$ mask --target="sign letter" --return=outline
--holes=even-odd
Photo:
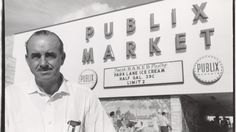
[[[210,29],[201,30],[200,35],[202,37],[204,37],[205,43],[206,48],[207,47],[211,46],[211,41],[210,36],[212,36],[214,32],[214,28],[210,28]]]
[[[89,39],[93,37],[94,33],[94,29],[91,25],[91,27],[86,27],[86,41],[89,42]]]
[[[156,31],[158,31],[160,27],[160,24],[154,24],[154,13],[150,14],[150,30],[151,32]]]
[[[136,46],[135,42],[131,41],[127,42],[126,43],[126,57],[127,59],[132,58],[136,58],[136,56],[135,52]]]
[[[82,60],[83,64],[87,64],[85,63],[89,64],[90,62],[93,63],[94,63],[93,50],[93,48],[90,48],[88,53],[86,48],[85,50],[84,48],[83,52],[83,55]]]
[[[186,38],[186,34],[184,33],[179,33],[181,34],[176,34],[175,40],[176,50],[176,51],[179,50],[185,50],[186,48],[186,43],[185,45],[186,40],[185,36]]]
[[[135,33],[136,26],[135,25],[135,19],[131,18],[127,19],[127,26],[126,24],[127,30],[127,35],[131,35]]]
[[[203,2],[200,6],[200,7],[196,4],[194,4],[192,9],[195,14],[195,16],[193,20],[194,23],[198,23],[196,22],[200,19],[201,22],[206,22],[208,17],[204,12],[205,11],[203,11],[207,3],[206,1],[204,4]]]
[[[111,22],[109,23],[110,27],[109,26],[110,31],[108,33],[108,23],[105,23],[104,26],[104,31],[105,37],[106,39],[110,39],[113,35],[113,22]]]
[[[156,37],[154,41],[153,42],[153,38],[150,38],[149,41],[149,56],[153,56],[154,53],[157,55],[161,53],[161,51],[158,47],[157,44],[159,43],[160,39],[160,37]]]
[[[172,28],[176,27],[176,9],[172,9],[171,16],[172,24]]]
[[[108,59],[111,59],[113,62],[115,59],[112,49],[111,45],[107,45],[107,46],[104,57],[103,58],[105,63]]]

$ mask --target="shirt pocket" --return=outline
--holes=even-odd
[[[67,132],[84,132],[82,124],[82,121],[80,120],[68,120],[67,123]]]

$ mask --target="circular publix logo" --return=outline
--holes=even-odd
[[[202,83],[207,84],[211,84],[216,82],[220,79],[223,74],[223,65],[220,60],[216,57],[209,55],[205,55],[207,56],[200,57],[196,62],[194,65],[193,72],[195,78]]]
[[[97,75],[97,74],[94,70],[90,69],[86,69],[84,70],[80,73],[80,75],[78,81],[78,82],[86,87],[92,89],[92,91],[95,87],[97,83],[98,78]]]

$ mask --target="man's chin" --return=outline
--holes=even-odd
[[[52,72],[37,72],[35,75],[34,73],[35,77],[36,80],[44,82],[45,81],[46,82],[54,80],[57,78],[57,74],[55,74],[55,73],[51,71]]]
[[[43,81],[47,82],[53,80],[53,76],[49,75],[43,75],[45,76],[40,76],[36,77],[36,80],[42,81],[43,83]]]

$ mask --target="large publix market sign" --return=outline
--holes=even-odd
[[[119,67],[105,68],[104,71],[104,88],[118,87],[135,86],[146,85],[161,84],[180,83],[184,83],[183,66],[183,61],[176,61],[166,62],[162,61],[164,62],[159,62],[143,64],[123,66]],[[105,40],[110,40],[118,30],[114,26],[116,22],[111,21],[104,23],[103,28],[103,32],[98,32],[93,25],[87,26],[85,29],[84,38],[86,43],[89,44],[91,40],[93,40],[96,34],[100,34],[102,33]],[[199,24],[197,23],[206,24],[208,21],[208,14],[204,11],[207,7],[207,2],[201,2],[203,3],[193,4],[189,11],[192,12],[192,26]],[[163,51],[164,50],[159,47],[159,43],[161,43],[161,36],[154,37],[150,37],[147,42],[149,49],[149,57],[160,56]],[[174,43],[176,53],[186,52],[187,48],[186,39],[187,35],[186,32],[176,33]],[[214,34],[214,27],[207,27],[209,28],[200,29],[198,35],[202,40],[205,45],[205,49],[210,49],[211,45],[211,38]],[[136,32],[138,29],[137,20],[132,17],[124,19],[126,25],[122,25],[125,30],[126,38],[136,34]],[[125,46],[126,60],[136,59],[138,55],[137,56],[136,50],[138,46],[134,40],[130,40],[125,42],[126,48]],[[159,16],[154,13],[145,14],[149,16],[149,20],[147,26],[150,33],[156,32],[160,31],[161,27],[161,23],[157,22]],[[82,60],[83,65],[95,64],[94,55],[94,49],[90,47],[89,49],[87,48],[83,49]],[[104,63],[110,61],[114,62],[116,59],[113,49],[112,44],[109,44],[104,51],[103,60]],[[166,15],[166,17],[170,17],[171,23],[170,21],[169,26],[174,30],[178,24],[177,21],[178,17],[177,16],[178,10],[172,8],[169,14]]]
[[[192,10],[193,17],[192,20],[193,25],[197,25],[200,22],[206,24],[208,21],[208,16],[204,9],[207,8],[207,2],[202,2],[204,3],[196,4],[192,4]],[[157,56],[161,55],[162,49],[158,46],[161,40],[161,36],[156,36],[158,37],[153,37],[149,38],[149,55],[150,57]],[[186,41],[187,34],[184,32],[180,33],[175,34],[175,48],[176,52],[182,51],[186,51],[187,48]],[[211,36],[212,36],[214,32],[214,28],[210,27],[209,28],[205,28],[200,30],[199,32],[199,36],[202,37],[202,41],[204,41],[205,45],[205,47],[210,48],[211,44]],[[137,30],[137,27],[135,18],[128,18],[124,21],[126,21],[126,25],[122,26],[126,29],[126,37],[131,36],[135,34]],[[84,65],[89,64],[94,64],[95,60],[94,59],[94,52],[93,48],[84,48],[83,51],[82,58],[82,62]],[[104,32],[102,32],[103,35],[106,40],[108,40],[112,38],[116,31],[115,27],[114,29],[115,22],[111,21],[111,22],[104,23],[103,28],[104,28]],[[135,41],[127,41],[126,44],[126,59],[135,59],[137,55],[136,52],[137,47]],[[161,29],[161,24],[154,21],[159,18],[157,17],[155,13],[150,13],[149,16],[149,29],[147,29],[151,32],[157,32]],[[93,25],[86,27],[84,36],[87,43],[91,43],[90,42],[96,34],[102,34],[100,32],[96,32],[96,31]],[[103,58],[104,62],[107,62],[108,60],[115,61],[116,58],[113,52],[113,47],[109,44],[106,48]],[[166,15],[166,17],[171,17],[171,21],[170,25],[173,29],[178,25],[177,20],[177,15],[175,15],[179,12],[175,8],[171,9],[171,13]],[[186,10],[186,13],[187,12],[191,11],[191,10]]]

